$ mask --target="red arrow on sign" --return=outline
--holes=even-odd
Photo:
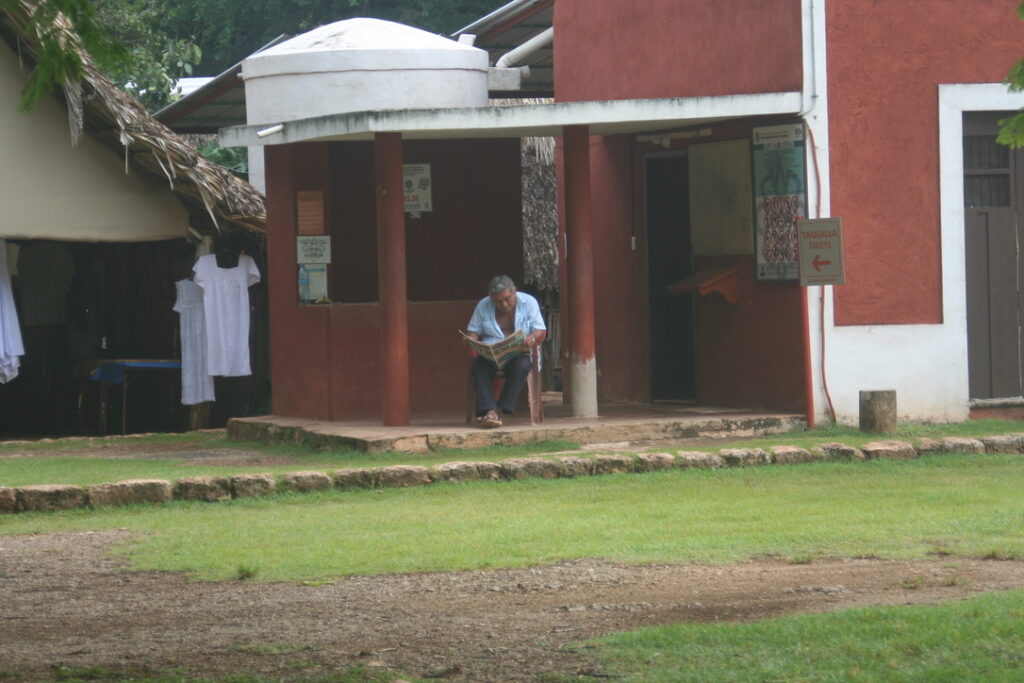
[[[816,254],[812,262],[813,267],[814,266],[815,270],[820,272],[822,266],[832,265],[830,260],[821,260],[820,255]]]

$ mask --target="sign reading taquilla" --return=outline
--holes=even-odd
[[[800,282],[801,286],[844,284],[845,276],[843,257],[841,219],[837,217],[814,219],[802,219],[797,222]]]

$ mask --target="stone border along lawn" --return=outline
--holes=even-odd
[[[409,465],[337,470],[332,476],[319,471],[302,471],[276,476],[269,474],[242,474],[231,476],[189,477],[172,482],[154,479],[137,479],[82,487],[70,485],[30,485],[16,488],[0,487],[0,513],[65,510],[78,508],[166,502],[173,500],[216,502],[283,491],[306,492],[333,488],[352,489],[411,487],[443,482],[537,478],[562,478],[619,473],[647,472],[675,468],[715,468],[828,461],[856,461],[880,458],[907,459],[930,454],[1024,453],[1024,433],[979,438],[949,437],[941,440],[919,439],[916,444],[893,440],[868,443],[860,449],[837,442],[826,443],[808,450],[791,446],[776,446],[767,451],[759,448],[727,448],[718,452],[684,451],[677,453],[601,454],[591,457],[568,455],[554,458],[534,457],[511,458],[498,462],[449,462],[431,468]]]

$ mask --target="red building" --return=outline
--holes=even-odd
[[[924,0],[884,3],[861,0],[650,0],[641,7],[625,0],[516,0],[463,30],[496,62],[504,46],[530,44],[510,62],[513,71],[532,65],[524,90],[554,95],[554,104],[523,107],[414,107],[269,120],[223,132],[228,144],[266,145],[275,413],[323,419],[378,415],[397,425],[419,410],[462,406],[465,356],[454,339],[491,273],[520,273],[518,138],[551,134],[561,138],[562,285],[569,392],[577,415],[593,415],[599,401],[688,400],[701,405],[800,411],[854,421],[860,390],[896,389],[902,418],[957,421],[988,400],[1021,398],[1020,263],[1016,214],[1024,177],[1016,173],[1017,154],[994,144],[995,122],[1024,101],[1000,84],[1024,48],[1024,31],[1012,0]],[[322,192],[324,233],[332,236],[328,305],[300,306],[295,294],[301,192]],[[818,253],[815,265],[842,254],[841,284],[800,286],[796,226],[797,218],[840,217],[843,250]],[[407,218],[396,198],[403,164],[431,163],[434,210]]]

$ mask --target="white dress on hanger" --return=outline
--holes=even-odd
[[[232,268],[222,268],[218,266],[215,254],[207,254],[199,257],[194,266],[194,282],[204,290],[204,309],[206,324],[207,350],[207,362],[209,374],[216,376],[243,376],[251,374],[249,344],[250,313],[248,288],[260,280],[260,274],[253,258],[244,254],[239,256],[238,264]]]
[[[182,373],[181,404],[191,405],[215,400],[213,379],[207,369],[207,349],[206,324],[204,310],[204,290],[191,280],[184,279],[175,283],[177,297],[173,308],[180,316],[180,329]]]
[[[0,238],[0,383],[6,383],[17,377],[20,366],[20,356],[24,355],[24,348],[16,309],[8,266],[7,249],[6,242]]]

